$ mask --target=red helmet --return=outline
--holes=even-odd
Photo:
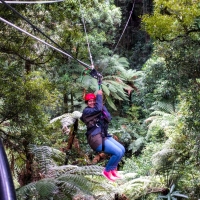
[[[96,98],[95,94],[91,93],[89,93],[85,95],[85,101],[87,101],[91,99],[96,99]]]

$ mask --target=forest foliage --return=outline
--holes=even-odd
[[[70,58],[62,54],[6,24],[0,20],[0,136],[5,147],[16,190],[18,199],[144,199],[200,199],[199,157],[200,105],[200,48],[200,4],[197,0],[139,1],[109,1],[97,0],[85,1],[67,0],[62,2],[50,4],[11,4],[13,10],[0,3],[0,16],[52,45],[57,45],[76,59]],[[96,69],[103,75],[102,89],[104,93],[104,102],[108,107],[113,117],[108,131],[126,147],[126,153],[119,167],[120,173],[125,177],[114,183],[109,183],[101,176],[101,172],[107,160],[110,155],[95,154],[87,144],[85,136],[85,125],[78,119],[85,105],[82,98],[85,92],[95,92],[98,88],[97,80],[91,77],[88,69],[78,63],[75,59],[91,64],[87,40],[88,39],[93,61]],[[127,18],[123,14],[128,12],[134,2],[135,9],[129,26],[119,47],[113,53],[113,48],[119,38],[124,22]],[[19,16],[15,11],[31,21],[32,26]],[[136,19],[141,21],[140,25],[131,26]],[[51,41],[37,30],[36,27],[50,37]],[[86,34],[84,28],[84,22],[86,27]]]

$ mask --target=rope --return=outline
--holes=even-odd
[[[133,10],[135,6],[135,0],[134,1],[131,12],[130,13],[129,17],[124,28],[122,33],[113,51],[114,53],[119,43],[120,42],[123,35],[127,27],[130,20],[131,16],[133,12]]]
[[[49,1],[5,1],[6,3],[13,4],[38,4],[53,3],[62,2],[65,0],[53,0]]]
[[[79,1],[80,9],[82,17],[83,27],[84,25],[84,30],[86,37],[87,44],[88,48],[89,58],[90,56],[91,66],[93,70],[94,66],[94,65],[91,52],[90,50],[90,46],[87,33],[85,22],[83,14],[81,5],[80,0]]]
[[[55,47],[41,39],[31,34],[17,26],[6,20],[0,17],[0,21],[1,21],[13,27],[21,32],[26,33],[24,34],[28,35],[33,38],[39,41],[55,50],[75,60],[81,64],[82,65],[86,67],[91,69],[91,67],[87,64],[77,59],[76,59],[72,56],[64,51],[63,51],[60,49]]]

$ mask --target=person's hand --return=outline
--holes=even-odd
[[[102,90],[98,90],[97,93],[97,94],[102,95],[103,94]]]

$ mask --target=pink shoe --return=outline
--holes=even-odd
[[[116,179],[116,177],[112,176],[112,175],[111,171],[107,172],[106,170],[105,172],[105,168],[102,173],[102,175],[106,178],[111,181],[115,181]]]
[[[116,169],[114,170],[111,171],[111,172],[114,177],[121,179],[122,178],[118,173]]]

